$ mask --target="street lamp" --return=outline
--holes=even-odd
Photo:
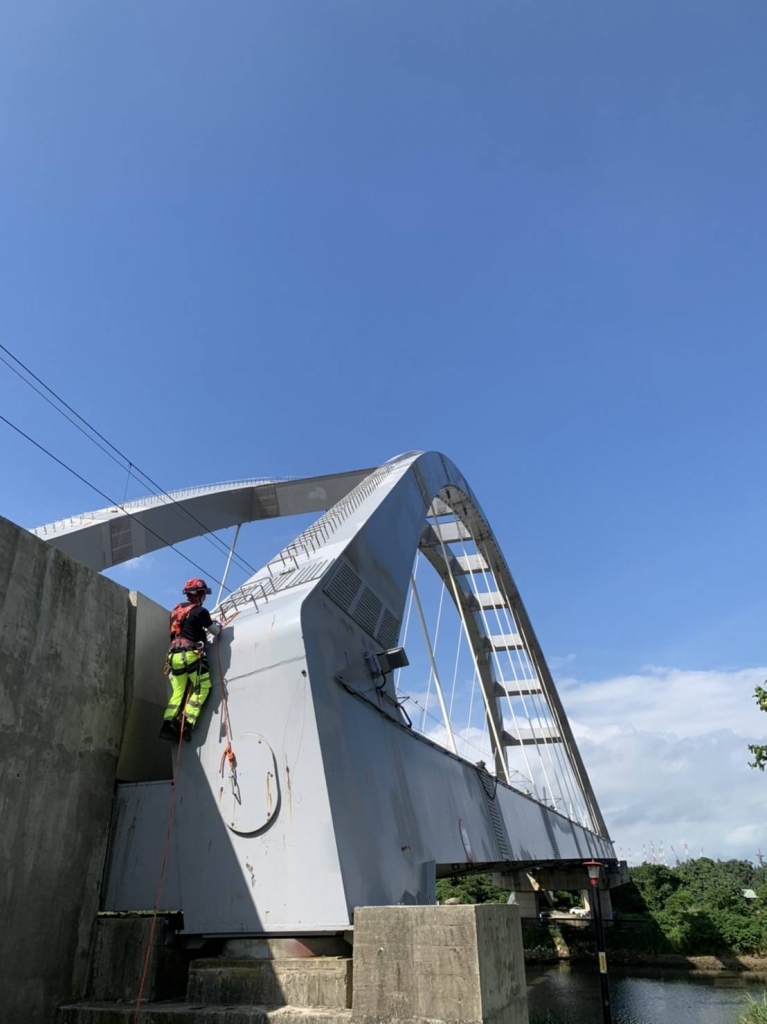
[[[612,1024],[610,998],[604,937],[604,933],[599,885],[601,863],[593,859],[583,863],[587,869],[591,888],[591,903],[597,946],[601,993],[604,1024]]]

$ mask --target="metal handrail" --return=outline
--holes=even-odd
[[[269,561],[266,567],[268,574],[248,581],[222,601],[218,609],[225,618],[230,611],[235,611],[244,605],[252,603],[258,611],[259,600],[255,592],[260,589],[264,603],[268,603],[269,598],[284,588],[275,586],[273,569],[280,565],[283,571],[292,560],[293,568],[299,568],[299,561],[308,561],[322,546],[328,542],[352,512],[358,508],[397,467],[400,459],[384,464],[363,480]]]

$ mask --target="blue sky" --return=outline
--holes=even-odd
[[[764,182],[767,9],[762,2],[613,3],[308,0],[211,4],[183,1],[116,3],[49,0],[6,7],[0,49],[0,338],[164,488],[250,476],[310,474],[373,465],[412,447],[442,449],[465,471],[494,526],[546,651],[586,681],[637,675],[648,665],[724,673],[764,666],[767,560],[764,543],[767,211]],[[1,425],[2,513],[28,527],[105,503]],[[1,411],[110,494],[121,499],[126,477],[0,366]],[[136,584],[162,600],[188,572],[173,555],[156,558]],[[259,564],[294,531],[287,523],[246,534],[245,556]],[[199,558],[220,572],[223,559],[198,544]]]

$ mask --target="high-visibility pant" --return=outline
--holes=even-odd
[[[193,727],[196,723],[202,707],[211,689],[211,681],[209,668],[204,652],[193,649],[170,651],[168,655],[169,674],[171,686],[171,696],[164,714],[164,720],[171,720],[180,716],[185,694],[189,683],[189,692],[184,709],[185,719]]]

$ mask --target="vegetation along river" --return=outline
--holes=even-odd
[[[684,972],[634,968],[610,970],[610,984],[613,1024],[736,1024],[747,993],[761,1001],[767,986],[764,975],[758,978],[753,975],[694,977]],[[553,1024],[602,1024],[599,977],[595,965],[580,964],[545,967],[527,966],[528,996],[531,1021],[542,1024],[550,1019]]]

